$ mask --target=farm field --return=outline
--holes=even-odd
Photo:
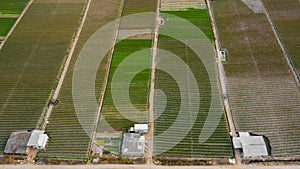
[[[300,144],[298,138],[300,137],[299,132],[300,106],[300,94],[296,87],[294,80],[289,72],[290,70],[268,22],[266,18],[265,14],[254,14],[245,4],[238,0],[229,0],[227,1],[213,1],[212,3],[220,38],[222,48],[228,49],[228,61],[224,62],[224,66],[227,79],[228,90],[228,94],[232,110],[237,131],[249,131],[258,134],[263,134],[269,139],[272,150],[272,156],[279,157],[299,157]]]
[[[110,145],[105,144],[111,140],[115,140],[112,142],[121,142],[122,130],[131,128],[136,122],[132,121],[124,117],[120,113],[116,108],[112,99],[111,90],[111,81],[114,73],[119,64],[131,54],[140,50],[152,48],[152,42],[153,34],[152,36],[153,22],[148,22],[145,24],[135,24],[137,25],[129,24],[133,21],[122,19],[119,26],[118,38],[125,36],[131,32],[136,31],[149,32],[144,35],[131,37],[125,40],[122,40],[115,45],[114,52],[112,56],[111,66],[109,72],[108,83],[105,92],[103,103],[101,110],[101,114],[97,130],[97,142],[104,146],[104,150],[111,152],[109,153],[119,154],[120,150],[119,151],[120,146],[118,144]],[[148,97],[150,70],[146,69],[138,73],[131,81],[129,89],[129,98],[135,109],[139,111],[148,111]],[[122,16],[125,16],[141,12],[155,12],[155,1],[144,0],[140,1],[134,0],[124,1]],[[141,113],[140,115],[135,115],[142,119],[144,123],[148,123],[148,114]],[[132,65],[125,67],[125,74],[130,72],[126,72],[128,68],[139,63],[137,59]],[[150,64],[150,58],[151,54],[150,52],[141,57],[149,58],[149,66]]]
[[[122,11],[122,16],[126,16],[132,14],[144,12],[154,12],[155,10],[155,1],[153,0],[126,0],[124,6],[123,13]]]
[[[39,157],[43,158],[64,159],[70,160],[74,159],[85,160],[88,158],[88,154],[90,139],[83,129],[78,120],[78,118],[74,108],[72,97],[72,80],[74,67],[79,54],[83,46],[90,36],[104,25],[109,22],[117,18],[120,6],[120,0],[93,0],[91,3],[90,8],[81,33],[66,76],[63,83],[59,96],[58,95],[59,104],[53,111],[50,116],[49,123],[46,128],[46,131],[49,135],[50,139],[47,147],[47,151],[41,152],[39,153]],[[97,73],[97,77],[95,83],[95,92],[98,100],[99,99],[105,77],[104,75],[108,66],[108,57],[106,57],[101,64]],[[89,122],[89,125],[94,126],[95,116],[91,115],[85,119]],[[98,10],[100,9],[106,9],[104,10]],[[96,115],[96,111],[94,115]]]
[[[190,22],[194,25],[198,27],[207,37],[208,39],[213,40],[213,35],[212,30],[210,25],[210,21],[208,17],[208,14],[207,9],[189,9],[185,11],[162,11],[162,13],[166,13],[168,14],[177,16],[181,18],[185,19]]]
[[[65,3],[65,1],[57,1],[50,3],[46,3],[35,1],[27,12],[0,52],[0,87],[1,85],[0,94],[0,153],[2,153],[7,139],[13,130],[23,130],[34,129],[36,126],[53,88],[55,86],[58,73],[73,34],[77,25],[84,3],[80,0],[76,0],[77,3]],[[16,46],[18,47],[16,51]]]
[[[218,59],[214,50],[214,37],[205,0],[161,0],[159,18],[155,15],[132,20],[120,19],[107,33],[105,38],[92,35],[108,23],[118,18],[144,12],[155,12],[158,1],[151,0],[0,0],[0,164],[13,160],[9,154],[4,154],[4,149],[11,132],[21,130],[44,129],[49,138],[45,150],[31,150],[28,156],[37,153],[35,160],[37,165],[43,164],[92,163],[102,164],[106,163],[135,164],[145,163],[146,166],[177,164],[195,165],[199,163],[217,165],[228,162],[235,158],[237,164],[228,168],[241,166],[239,157],[245,156],[234,151],[222,99],[228,98],[236,132],[249,132],[255,135],[264,135],[271,146],[271,159],[291,159],[283,162],[279,160],[279,164],[291,161],[296,164],[300,158],[300,92],[296,85],[289,66],[272,30],[265,13],[255,13],[241,0],[209,0],[212,6],[221,48],[228,50],[228,61],[222,61],[226,77],[227,93],[221,92]],[[275,24],[296,68],[300,74],[300,23],[300,0],[261,0]],[[148,123],[149,131],[143,134],[145,141],[144,158],[128,159],[120,153],[123,142],[123,134],[137,123]],[[91,3],[70,63],[55,105],[49,117],[45,118],[48,109],[58,85],[67,60],[78,31],[89,1]],[[95,74],[81,74],[85,71],[94,70],[89,59],[100,59],[103,46],[116,42],[115,46],[107,51]],[[29,1],[32,3],[12,33],[10,31]],[[97,151],[103,151],[103,156],[96,162],[98,155]],[[81,77],[79,83],[75,83],[76,79],[78,71]],[[95,93],[91,92],[85,85],[93,86]],[[192,23],[185,24],[174,15]],[[78,65],[78,60],[87,63],[91,64]],[[156,66],[155,72],[150,69],[151,64]],[[96,78],[92,82],[88,81],[89,77]],[[75,91],[87,91],[79,95]],[[78,104],[85,105],[77,110]],[[136,75],[131,75],[141,68]],[[124,39],[134,33],[138,34]],[[81,59],[82,55],[89,58]],[[272,161],[265,164],[273,165]],[[79,96],[82,100],[76,102]]]
[[[18,14],[22,13],[22,12],[26,5],[29,1],[30,0],[1,0],[0,3],[0,15],[3,14]]]
[[[108,84],[103,103],[103,107],[101,113],[103,117],[110,125],[113,128],[120,131],[125,128],[128,129],[134,125],[134,122],[124,118],[116,108],[113,101],[111,94],[111,81],[114,75],[114,73],[119,64],[131,54],[137,51],[145,49],[151,48],[152,44],[152,40],[144,39],[129,39],[119,42],[115,47],[115,48],[112,60],[110,71]],[[130,98],[132,103],[138,110],[143,111],[147,111],[148,105],[147,107],[147,102],[150,71],[149,69],[138,73],[135,77],[131,82],[130,87]],[[144,123],[147,123],[147,114],[141,114],[145,119]],[[136,64],[139,62],[135,63],[132,63],[133,65],[128,65],[127,69]],[[144,57],[150,58],[151,52],[147,55]],[[104,129],[101,125],[101,121],[100,120],[100,129]],[[133,116],[138,116],[137,114]]]
[[[0,45],[2,42],[2,40],[4,40],[6,36],[15,23],[17,19],[24,9],[29,1],[30,0],[1,0],[0,3]]]
[[[122,17],[125,17],[129,15],[141,13],[150,12],[155,12],[156,7],[155,0],[125,0],[124,3],[122,14]],[[150,20],[154,18],[145,18],[140,21],[140,22],[136,20],[137,21],[131,20],[127,20],[124,18],[122,18],[120,23],[119,30],[134,30],[149,29],[153,29],[154,25],[152,20]]]
[[[164,11],[186,11],[188,8],[193,9],[206,9],[206,4],[205,0],[180,0],[182,1],[174,0],[161,0],[161,10]]]
[[[293,63],[295,67],[298,71],[298,74],[300,74],[300,39],[300,30],[299,32],[300,24],[300,10],[299,1],[295,0],[279,1],[281,0],[263,0],[265,6],[268,10],[279,32],[292,59]]]
[[[171,157],[194,158],[228,158],[233,156],[230,138],[221,99],[217,73],[217,69],[215,64],[215,58],[210,59],[211,62],[209,66],[214,70],[213,79],[209,78],[205,67],[203,63],[191,49],[181,42],[169,37],[160,35],[159,37],[158,48],[167,50],[175,54],[183,60],[189,67],[192,71],[196,79],[201,97],[201,101],[199,107],[199,111],[197,112],[196,119],[190,119],[190,124],[195,120],[194,124],[185,137],[176,145],[171,149],[165,152],[157,154],[167,145],[171,144],[178,138],[177,134],[183,129],[179,128],[177,132],[169,134],[168,137],[160,139],[159,140],[154,138],[154,153],[156,157]],[[169,128],[177,119],[182,99],[186,99],[191,101],[195,98],[181,98],[181,92],[177,83],[173,77],[162,71],[156,71],[156,89],[160,89],[164,91],[168,101],[165,109],[162,114],[155,114],[156,118],[155,123],[155,135],[158,136]],[[200,38],[212,40],[213,36],[208,17],[207,9],[191,9],[183,11],[162,11],[162,17],[168,20],[164,23],[172,25],[172,29],[179,29],[184,33],[186,41],[193,40],[194,36],[188,36],[189,28],[181,25],[176,25],[176,23],[172,23],[172,18],[168,18],[165,14],[172,14],[183,18],[189,21],[202,30],[207,37],[202,37]],[[221,119],[212,135],[203,143],[199,144],[199,137],[210,109],[221,114]],[[218,100],[211,101],[210,98],[212,95],[212,90],[216,91],[220,97]],[[194,112],[186,110],[182,113],[186,116],[192,117]],[[159,53],[156,59],[161,60],[164,56]],[[181,76],[187,78],[186,81],[189,81],[188,75],[183,73]],[[188,83],[183,88],[191,88]],[[160,102],[156,104],[160,107]],[[184,127],[184,124],[178,124]],[[164,25],[160,29],[164,29]],[[159,65],[160,61],[156,64]],[[213,119],[217,121],[219,119]]]
[[[0,18],[0,36],[6,36],[9,31],[14,24],[16,20],[15,18]]]

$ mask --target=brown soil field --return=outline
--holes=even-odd
[[[228,48],[229,57],[228,61],[224,63],[229,93],[228,93],[237,131],[250,131],[259,134],[265,135],[269,140],[271,144],[273,156],[294,157],[300,157],[300,143],[298,139],[300,135],[299,121],[300,117],[300,96],[289,68],[273,32],[266,18],[265,14],[256,14],[251,10],[242,2],[238,0],[230,0],[226,1],[212,1],[213,8],[219,33],[222,48]]]
[[[265,6],[268,10],[283,40],[292,60],[295,67],[298,71],[298,74],[300,74],[300,19],[300,2],[297,0],[284,0],[286,1],[278,0],[263,0]]]

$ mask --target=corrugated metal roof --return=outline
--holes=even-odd
[[[6,144],[4,151],[4,153],[9,154],[14,154],[12,153],[19,154],[26,154],[27,144],[31,134],[31,131],[15,131],[13,132],[12,132]]]
[[[44,149],[48,140],[48,136],[45,134],[44,133],[46,132],[39,130],[34,130],[31,135],[27,145],[29,147],[33,147],[39,149]]]
[[[244,157],[255,157],[268,156],[268,152],[266,146],[266,144],[263,138],[263,136],[252,136],[247,132],[239,132],[240,143],[243,149]],[[238,145],[236,145],[234,141],[239,141],[237,139],[233,139],[234,146],[237,146],[234,148],[238,148]],[[237,144],[239,144],[237,142],[236,143]]]

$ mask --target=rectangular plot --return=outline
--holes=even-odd
[[[144,49],[151,48],[152,40],[145,40],[127,39],[129,40],[124,40],[118,43],[115,48],[111,65],[108,85],[104,99],[103,106],[101,114],[102,118],[107,119],[112,128],[119,130],[126,128],[128,129],[133,126],[134,122],[126,119],[120,113],[116,108],[111,93],[112,88],[111,87],[112,82],[111,81],[114,75],[115,70],[119,67],[120,63],[125,59],[131,54],[137,51]],[[129,97],[134,107],[141,111],[147,111],[147,103],[149,80],[150,73],[149,69],[142,71],[135,76],[132,80],[130,84],[129,92],[131,93]],[[150,65],[150,56],[151,54],[150,51],[146,57]],[[147,122],[147,114],[141,114],[140,117],[144,116],[145,122]],[[136,62],[124,69],[126,74],[126,69],[139,63]],[[103,128],[100,120],[100,129]],[[122,99],[118,101],[122,103]],[[125,104],[128,100],[124,100]],[[137,116],[136,114],[131,116]]]
[[[216,67],[214,58],[211,58],[209,65],[205,65],[191,49],[182,42],[166,36],[159,36],[158,48],[167,50],[173,53],[185,62],[189,67],[196,79],[201,99],[198,111],[195,118],[190,118],[190,122],[182,119],[178,119],[179,113],[181,109],[181,102],[184,101],[192,102],[195,98],[191,97],[186,97],[188,93],[182,93],[183,91],[179,90],[179,83],[171,76],[162,71],[156,71],[156,88],[164,91],[168,101],[164,110],[161,114],[156,112],[154,145],[155,149],[154,152],[157,157],[172,157],[195,158],[228,158],[232,156],[232,149],[226,121],[220,95],[221,97],[219,86]],[[203,9],[192,9],[193,10],[166,12],[169,14],[173,14],[192,22],[196,26],[201,29],[210,30],[206,32],[212,41],[212,36],[208,18],[207,10]],[[221,115],[213,118],[206,127],[207,130],[212,130],[211,135],[207,136],[209,138],[203,143],[199,142],[200,133],[204,127],[208,113],[211,109],[211,113],[217,114]],[[187,40],[191,40],[196,37],[189,34],[189,28],[172,22],[174,29],[179,28],[181,29],[181,37]],[[180,74],[176,74],[176,76],[186,79],[187,83],[183,88],[192,89],[188,75],[185,69],[182,69]],[[188,117],[193,117],[195,112],[188,110],[183,110],[181,113]],[[169,131],[170,127],[176,129],[171,133],[167,134],[164,138],[157,139],[159,135]],[[211,90],[216,91],[218,99],[214,101],[211,101]],[[213,71],[213,77],[208,77],[206,67],[211,67]],[[164,56],[158,52],[158,61],[157,66],[164,57]],[[164,10],[161,17],[165,17],[166,23],[172,19],[163,15],[165,12]],[[167,150],[165,147],[176,142],[176,145]],[[193,124],[191,128],[186,129],[187,124],[191,123]],[[179,65],[173,63],[175,69],[179,69]],[[185,131],[185,136],[181,138],[182,131]],[[161,102],[158,101],[156,106],[160,106]],[[164,29],[163,25],[160,29]],[[203,39],[208,38],[203,36]],[[215,124],[217,127],[213,128]],[[173,126],[175,124],[178,126]]]
[[[109,22],[117,18],[120,5],[120,0],[92,0],[89,11],[72,58],[58,98],[59,100],[59,104],[53,111],[50,116],[49,123],[46,128],[46,131],[49,135],[50,139],[48,144],[47,151],[39,153],[39,157],[46,158],[75,159],[83,160],[88,158],[89,154],[88,155],[90,139],[89,135],[84,130],[82,125],[94,126],[96,112],[87,117],[84,124],[79,122],[77,114],[74,108],[72,94],[72,81],[75,64],[81,50],[85,43],[96,31]],[[97,100],[99,99],[101,90],[102,90],[106,71],[109,63],[109,59],[107,55],[100,64],[95,81],[95,92]],[[82,151],[73,154],[75,148],[69,145],[80,145]],[[65,0],[61,2],[68,4],[73,3],[71,0]],[[47,3],[52,1],[39,0],[39,2]],[[67,142],[68,144],[63,144]]]
[[[11,130],[0,130],[1,135],[5,135],[9,136],[10,132],[14,130],[23,130],[34,129],[46,104],[55,82],[73,34],[77,26],[84,4],[72,4],[66,5],[55,3],[45,5],[37,3],[33,3],[18,26],[4,45],[0,52],[0,72],[4,71],[5,73],[0,73],[0,94],[1,98],[0,113],[0,119],[7,119],[7,121],[0,124],[1,129],[11,127]],[[5,145],[7,137],[0,138],[0,145]],[[12,127],[9,120],[18,120]],[[4,151],[0,149],[1,154]]]
[[[233,112],[235,124],[238,131],[249,131],[267,136],[270,142],[272,149],[272,156],[285,157],[299,157],[299,151],[294,151],[299,145],[295,136],[299,138],[299,128],[294,128],[295,124],[299,123],[300,115],[299,111],[300,109],[299,104],[300,94],[289,71],[290,70],[265,15],[266,14],[256,14],[242,2],[238,0],[212,2],[222,48],[227,48],[229,55],[228,60],[224,65],[227,78],[228,92],[229,98]],[[280,5],[276,2],[271,1],[273,5],[282,7],[285,2]],[[292,133],[288,132],[289,128],[293,128],[297,131]]]

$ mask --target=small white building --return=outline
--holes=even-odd
[[[148,124],[134,124],[134,132],[137,133],[147,133],[148,131]]]
[[[33,130],[31,135],[27,144],[27,147],[31,147],[35,148],[39,150],[45,150],[46,146],[47,143],[49,138],[47,134],[45,134],[45,131],[37,130]]]
[[[233,145],[235,149],[242,149],[244,158],[251,158],[264,157],[268,156],[268,153],[265,141],[264,142],[263,136],[252,136],[247,132],[239,132],[239,137],[233,137]]]
[[[220,51],[221,61],[222,61],[226,62],[228,58],[228,53],[227,49],[220,49]]]

